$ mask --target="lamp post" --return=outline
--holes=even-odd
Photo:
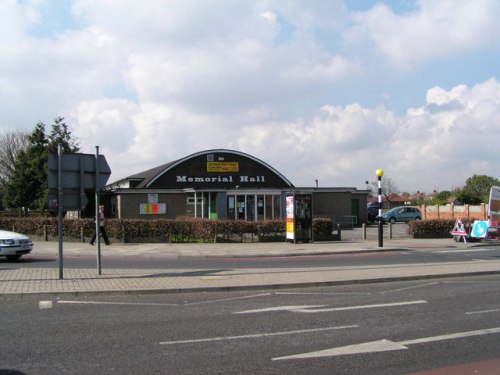
[[[378,214],[379,218],[378,225],[378,245],[379,247],[383,247],[383,231],[382,210],[382,195],[381,180],[384,173],[385,172],[381,169],[377,169],[375,173],[378,179],[378,200],[379,210]]]

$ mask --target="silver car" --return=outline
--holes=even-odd
[[[23,255],[31,253],[33,249],[33,244],[32,240],[28,237],[22,234],[10,231],[0,230],[0,256],[4,256],[9,260],[17,260]]]

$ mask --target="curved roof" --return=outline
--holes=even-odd
[[[223,163],[231,163],[234,159],[237,163],[246,161],[245,165],[238,164],[239,172],[249,174],[248,178],[260,179],[264,173],[269,177],[267,183],[268,184],[280,185],[274,187],[293,187],[293,185],[288,179],[275,169],[261,160],[248,154],[239,151],[224,149],[213,149],[195,153],[182,158],[156,167],[130,176],[123,180],[136,181],[137,185],[133,187],[138,189],[159,188],[170,188],[166,184],[170,185],[166,176],[170,175],[176,175],[177,181],[181,180],[183,176],[179,177],[179,174],[188,173],[205,172],[200,176],[194,176],[200,179],[215,181],[217,178],[219,183],[223,180],[229,180],[227,171],[221,170],[218,172],[207,174],[206,162],[209,161],[209,154],[218,160],[223,160]],[[202,160],[204,163],[204,172],[192,165],[195,163],[202,164]],[[231,181],[226,184],[233,185],[238,182],[231,177]],[[251,173],[257,174],[257,177],[252,177]],[[190,177],[185,180],[190,183]],[[217,177],[207,177],[215,175]]]

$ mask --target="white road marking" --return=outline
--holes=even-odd
[[[92,301],[73,301],[69,300],[65,301],[64,300],[60,301],[57,301],[57,303],[64,304],[78,304],[109,305],[123,305],[142,306],[140,305],[147,306],[178,306],[181,304],[156,303],[143,303],[121,302],[114,302]],[[190,302],[185,302],[185,305],[192,305],[212,303],[227,301],[260,297],[267,296],[271,295],[271,292],[262,294],[247,296],[231,298],[205,301],[189,303]]]
[[[53,302],[51,301],[39,301],[39,308],[42,309],[49,309],[53,307]]]
[[[435,285],[440,283],[436,282],[430,282],[432,283],[427,283],[425,284],[408,287],[396,289],[389,290],[380,292],[380,294],[384,294],[389,293],[402,291],[419,288],[422,287]]]
[[[337,356],[355,354],[369,353],[399,350],[407,350],[409,345],[434,342],[439,341],[491,334],[496,333],[500,333],[500,327],[495,328],[462,332],[423,338],[394,342],[386,339],[334,348],[318,351],[287,356],[273,358],[273,360],[299,359]]]
[[[263,293],[265,294],[261,294],[246,296],[238,297],[222,299],[211,300],[198,302],[193,302],[191,303],[187,302],[184,304],[188,305],[192,305],[205,304],[219,302],[231,301],[245,299],[255,298],[260,297],[269,296],[272,294],[270,293]]]
[[[160,345],[171,345],[182,344],[199,343],[220,341],[229,340],[233,340],[253,338],[260,338],[267,337],[288,335],[310,333],[326,331],[337,330],[352,328],[358,328],[360,325],[348,325],[344,326],[340,326],[311,329],[298,330],[278,332],[255,334],[244,335],[238,336],[232,336],[218,337],[195,339],[170,341],[160,342]]]
[[[290,306],[281,306],[265,308],[258,309],[248,310],[237,312],[233,312],[233,314],[241,314],[260,313],[265,312],[286,311],[293,311],[306,309],[313,308],[317,308],[327,306],[325,305],[294,305]]]
[[[348,293],[350,292],[342,293],[317,293],[297,292],[276,292],[273,294],[278,295],[372,295],[372,293],[366,292],[358,292]]]
[[[296,313],[316,313],[323,312],[344,311],[353,310],[375,308],[404,306],[406,305],[423,304],[428,302],[424,300],[417,300],[415,301],[408,301],[388,303],[382,304],[362,305],[342,307],[328,308],[322,308],[327,305],[307,306],[309,305],[301,306],[281,306],[266,308],[236,312],[233,312],[233,314],[243,314],[258,313],[280,311],[288,311]]]
[[[464,313],[467,315],[480,314],[487,313],[500,312],[500,309],[490,309],[488,310],[478,311],[468,312]]]
[[[470,331],[461,332],[450,334],[436,336],[430,337],[411,340],[404,341],[398,342],[402,345],[408,345],[424,343],[447,340],[476,336],[478,336],[495,333],[500,333],[500,327],[496,327],[494,328],[486,329]]]
[[[179,306],[178,304],[174,304],[152,303],[142,303],[120,302],[110,302],[88,301],[66,301],[62,300],[64,301],[57,301],[58,304],[79,304],[100,305],[123,305],[144,306]]]
[[[446,250],[434,251],[434,253],[455,253],[474,252],[481,252],[494,251],[497,249],[479,248],[475,248],[471,249],[466,249],[450,250]]]
[[[279,360],[298,359],[313,358],[337,356],[366,353],[370,353],[408,349],[404,346],[392,341],[383,339],[381,340],[374,341],[334,348],[314,352],[304,353],[274,358],[271,360]]]
[[[393,303],[379,304],[367,305],[363,305],[343,307],[332,308],[318,309],[297,309],[292,312],[313,313],[323,312],[344,311],[362,309],[376,308],[385,307],[392,307],[408,305],[428,303],[424,300],[416,300],[418,301],[397,302]]]

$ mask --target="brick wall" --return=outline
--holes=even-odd
[[[440,206],[436,205],[429,206],[425,205],[421,205],[422,219],[446,219],[453,220],[459,217],[463,219],[476,220],[488,220],[488,205],[483,203],[480,205],[444,205]]]

